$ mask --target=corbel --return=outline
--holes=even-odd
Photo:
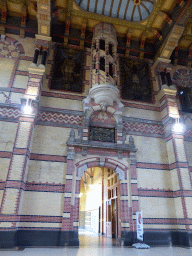
[[[64,47],[67,47],[68,45],[69,35],[70,29],[70,25],[71,21],[70,20],[70,16],[67,16],[66,19],[65,23],[65,27],[64,42]]]
[[[158,12],[159,16],[161,16],[166,23],[171,24],[172,22],[172,20],[166,12],[160,11],[159,10],[159,14]]]
[[[125,57],[129,57],[130,49],[131,40],[132,36],[133,29],[131,28],[129,28],[126,36],[127,40],[126,41],[126,48]]]
[[[143,59],[144,53],[144,49],[145,43],[147,36],[146,30],[145,32],[143,32],[140,43],[140,54],[139,58],[142,59]]]
[[[87,24],[87,20],[83,20],[82,27],[81,28],[80,43],[80,49],[84,49],[85,35]]]
[[[160,40],[162,39],[162,35],[161,34],[157,29],[151,28],[153,34]]]

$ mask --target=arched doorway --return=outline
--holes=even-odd
[[[65,244],[70,245],[79,245],[79,238],[78,234],[79,218],[80,186],[82,177],[88,168],[96,167],[100,167],[112,170],[117,177],[119,181],[119,198],[120,198],[118,206],[119,211],[118,220],[118,232],[117,236],[120,238],[127,238],[131,233],[133,225],[132,216],[132,210],[128,203],[128,171],[128,167],[126,166],[116,158],[102,157],[97,156],[88,158],[84,157],[74,157],[73,151],[68,154],[67,165],[67,169],[65,186],[64,201],[63,215],[62,226],[63,235],[65,240]],[[84,160],[79,161],[80,158]]]
[[[99,236],[101,235],[108,238],[113,238],[120,242],[121,235],[120,220],[119,216],[121,212],[120,209],[120,182],[116,173],[111,169],[103,167],[92,167],[87,169],[84,173],[81,179],[80,190],[79,220],[79,234],[83,233],[88,235],[92,233]]]

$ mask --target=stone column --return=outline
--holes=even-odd
[[[100,63],[100,51],[99,53],[100,47],[100,42],[98,38],[96,41],[96,68],[95,81],[93,81],[95,86],[95,84],[99,84],[100,80],[99,82],[99,77]],[[92,85],[93,87],[93,84]]]
[[[106,83],[109,83],[110,79],[109,81],[109,43],[106,39],[105,42],[105,54],[106,52],[105,59],[105,70],[106,78],[105,79]]]
[[[44,65],[45,66],[47,58],[48,52],[48,46],[42,46],[42,54],[41,65]]]
[[[41,46],[37,44],[35,46],[35,51],[33,61],[34,64],[37,64],[38,58],[38,57],[40,53]]]

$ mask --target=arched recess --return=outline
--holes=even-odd
[[[79,199],[81,177],[82,177],[87,168],[94,167],[105,167],[114,170],[117,175],[120,182],[120,211],[121,213],[119,217],[121,226],[121,237],[125,237],[132,229],[132,211],[128,204],[128,167],[123,164],[117,160],[113,158],[103,157],[95,157],[87,158],[76,163],[72,159],[68,159],[67,164],[67,170],[65,187],[64,200],[63,218],[62,225],[62,231],[65,231],[68,235],[68,233],[73,234],[70,242],[70,237],[67,243],[69,243],[78,245],[78,233],[79,211],[79,205],[80,197]]]

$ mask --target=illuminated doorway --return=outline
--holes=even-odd
[[[79,234],[90,232],[96,235],[101,236],[108,238],[113,238],[117,239],[121,236],[119,220],[120,212],[119,213],[120,207],[120,183],[117,174],[113,170],[103,167],[93,167],[87,169],[84,173],[81,179],[80,194],[79,217]]]

